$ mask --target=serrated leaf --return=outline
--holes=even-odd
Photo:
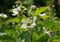
[[[45,11],[46,9],[47,11],[47,7],[40,7],[39,9],[38,7],[33,16],[40,14],[40,13]]]

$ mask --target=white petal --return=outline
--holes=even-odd
[[[39,16],[46,16],[46,13],[42,14],[39,14]]]
[[[2,17],[2,14],[0,14],[0,17]]]
[[[15,6],[12,7],[15,8]]]
[[[29,28],[31,28],[31,26],[26,26]]]
[[[27,18],[26,22],[28,23],[32,23],[32,20],[28,18]]]
[[[16,16],[18,14],[12,14],[12,16]]]
[[[18,10],[15,8],[14,10],[13,8],[13,13],[16,14],[18,14]]]
[[[34,28],[34,26],[30,26],[30,28]]]
[[[21,28],[27,28],[27,25],[26,24],[22,24]]]
[[[48,35],[50,35],[50,32],[48,31],[43,31]]]
[[[21,22],[25,24],[26,24],[27,21],[24,19],[23,18]]]
[[[34,5],[32,5],[31,8],[36,8],[36,6]]]
[[[36,26],[36,23],[33,23],[30,25],[35,26]]]
[[[0,32],[0,36],[6,35],[6,33],[4,33]]]
[[[42,28],[45,30],[45,27]]]
[[[31,28],[34,28],[36,25],[36,23],[32,23],[31,26]]]
[[[27,8],[24,8],[24,10],[27,10]]]
[[[6,14],[2,15],[5,17],[3,18],[7,18],[7,15]]]
[[[0,17],[5,18],[7,18],[7,15],[5,14],[0,14]]]
[[[21,11],[21,9],[19,5],[17,8],[18,11]]]

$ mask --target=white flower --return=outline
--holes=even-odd
[[[6,35],[6,33],[0,32],[0,36]]]
[[[24,10],[27,10],[27,8],[24,8]]]
[[[55,6],[56,5],[52,5],[53,9]]]
[[[46,13],[42,14],[39,14],[39,16],[46,16]]]
[[[49,34],[48,29],[47,29],[44,27],[43,26],[44,33]]]
[[[21,23],[24,23],[22,24],[26,23],[26,20],[25,19],[22,19]]]
[[[26,20],[22,20],[22,23],[21,28],[34,28],[36,25],[36,23],[32,23],[32,20],[28,18]]]
[[[51,30],[47,29],[44,27],[43,26],[44,33],[48,35],[50,37],[52,37],[53,33]]]
[[[16,7],[14,10],[13,8],[13,13],[16,14],[18,14],[18,11]]]
[[[32,23],[32,20],[28,18],[26,19],[22,19],[22,21],[21,21],[23,24]]]
[[[26,22],[28,23],[32,23],[32,20],[28,18],[27,18]]]
[[[32,23],[30,27],[30,28],[34,28],[36,25],[36,23]]]
[[[2,17],[2,14],[0,14],[0,17]]]
[[[36,26],[36,23],[33,23],[30,25],[35,26]]]
[[[7,15],[2,13],[1,15],[0,13],[0,17],[5,18],[7,18]]]
[[[53,17],[56,19],[57,19],[57,17]]]
[[[18,7],[18,5],[15,6]]]
[[[7,18],[7,15],[5,14],[2,16],[5,18]]]
[[[15,8],[15,6],[12,7]]]
[[[17,8],[18,11],[21,11],[21,9],[19,5]]]
[[[16,16],[18,14],[12,14],[12,16]]]
[[[43,27],[43,30],[45,30],[45,27]]]
[[[50,32],[46,30],[45,29],[44,33],[50,36]]]
[[[27,28],[27,25],[26,24],[22,24],[21,27],[22,28]]]
[[[32,9],[36,9],[36,6],[34,5],[31,6]]]
[[[34,28],[36,25],[36,23],[33,23],[29,26],[26,27],[30,28]]]

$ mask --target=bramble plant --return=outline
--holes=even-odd
[[[3,13],[0,13],[0,42],[59,42],[60,40],[60,21],[56,16],[56,12],[55,14],[56,10],[54,8],[55,6],[51,4],[47,6],[39,7],[38,7],[32,3],[29,2],[31,1],[25,1],[23,2],[22,0],[22,2],[19,0],[18,0],[14,3],[16,4],[12,6],[12,9],[9,9],[7,14]],[[8,13],[11,13],[9,16]]]

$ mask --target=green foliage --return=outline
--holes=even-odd
[[[7,12],[6,14],[4,10],[4,13],[0,13],[0,42],[60,42],[60,19],[55,16],[53,11],[53,7],[48,6],[40,7],[36,7],[34,4],[33,6],[31,2],[33,1],[31,0],[21,0],[21,3],[19,0],[16,2],[13,3],[17,5],[13,6],[14,7],[10,9],[6,8]],[[8,3],[5,4],[10,3],[8,2],[10,1],[6,0],[7,1],[3,0]],[[44,2],[43,2],[44,4],[47,0]]]

